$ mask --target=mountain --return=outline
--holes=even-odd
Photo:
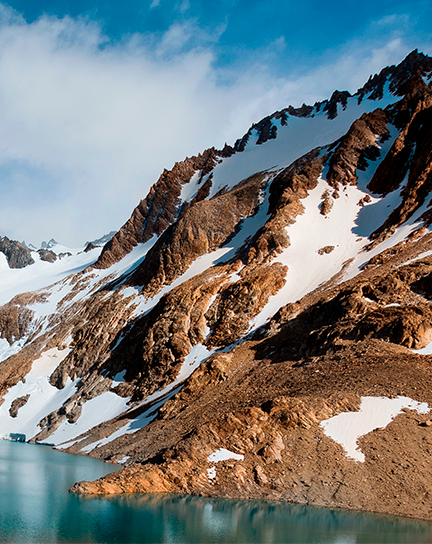
[[[10,268],[23,268],[32,264],[35,262],[32,257],[30,249],[20,242],[11,240],[5,236],[0,238],[0,251],[6,257],[7,263]]]
[[[329,100],[300,108],[289,107],[261,120],[233,145],[220,150],[211,148],[164,171],[121,229],[103,247],[75,255],[76,265],[61,270],[61,277],[43,276],[43,285],[26,284],[17,275],[25,270],[0,269],[13,277],[14,292],[5,290],[0,315],[2,362],[0,366],[0,433],[6,437],[20,433],[27,440],[123,464],[125,468],[96,482],[79,482],[72,491],[95,494],[149,491],[275,500],[374,511],[430,519],[432,429],[430,380],[432,376],[432,242],[431,225],[432,157],[432,59],[415,50],[400,65],[384,68],[353,95],[336,90]],[[65,260],[40,265],[58,267]]]

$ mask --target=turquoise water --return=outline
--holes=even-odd
[[[193,497],[158,495],[139,495],[110,498],[92,498],[70,494],[66,492],[76,480],[94,479],[113,470],[113,466],[89,458],[65,454],[40,446],[0,441],[0,542],[29,543],[77,542],[100,543],[283,543],[353,544],[358,543],[432,543],[432,524],[394,517],[256,501],[234,501]]]

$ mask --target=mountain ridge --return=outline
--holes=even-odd
[[[78,483],[73,490],[80,493],[169,492],[290,501],[324,506],[363,509],[430,519],[430,447],[425,402],[432,406],[428,385],[432,359],[427,350],[432,340],[430,198],[432,190],[431,76],[432,59],[414,50],[399,66],[385,68],[354,95],[336,90],[328,101],[294,110],[291,106],[261,120],[233,145],[219,151],[211,148],[164,171],[125,224],[102,249],[77,256],[78,271],[37,292],[21,293],[0,308],[0,396],[0,434],[23,433],[28,441],[54,444],[57,448],[126,464],[125,470],[93,483]],[[396,401],[408,411],[395,411],[380,432],[378,425],[356,439],[365,462],[351,459],[344,444],[326,433],[328,422],[342,414],[360,414],[371,397],[375,403]],[[212,462],[213,454],[222,448],[236,455],[229,460]]]

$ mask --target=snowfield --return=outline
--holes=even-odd
[[[13,269],[9,268],[5,255],[0,252],[0,305],[4,304],[18,294],[28,292],[36,291],[49,286],[65,278],[70,275],[81,271],[91,264],[96,261],[101,251],[101,248],[96,248],[86,253],[83,252],[84,247],[78,250],[75,249],[63,248],[73,254],[69,257],[67,256],[52,263],[40,260],[39,255],[32,251],[32,257],[36,260],[34,264],[21,269]]]

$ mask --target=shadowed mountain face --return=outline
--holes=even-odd
[[[219,151],[211,148],[164,171],[123,227],[108,242],[100,252],[89,245],[80,257],[80,271],[62,268],[55,283],[37,291],[19,293],[0,308],[0,395],[0,434],[22,433],[29,441],[53,444],[62,449],[126,464],[125,469],[94,483],[78,483],[73,491],[100,494],[154,491],[279,500],[430,518],[432,424],[429,419],[432,337],[432,235],[430,231],[432,187],[432,59],[414,50],[399,66],[386,67],[354,95],[336,90],[329,100],[297,109],[289,107],[261,120],[233,145]],[[52,259],[50,270],[60,270],[62,259]],[[358,429],[348,444],[349,429]]]

